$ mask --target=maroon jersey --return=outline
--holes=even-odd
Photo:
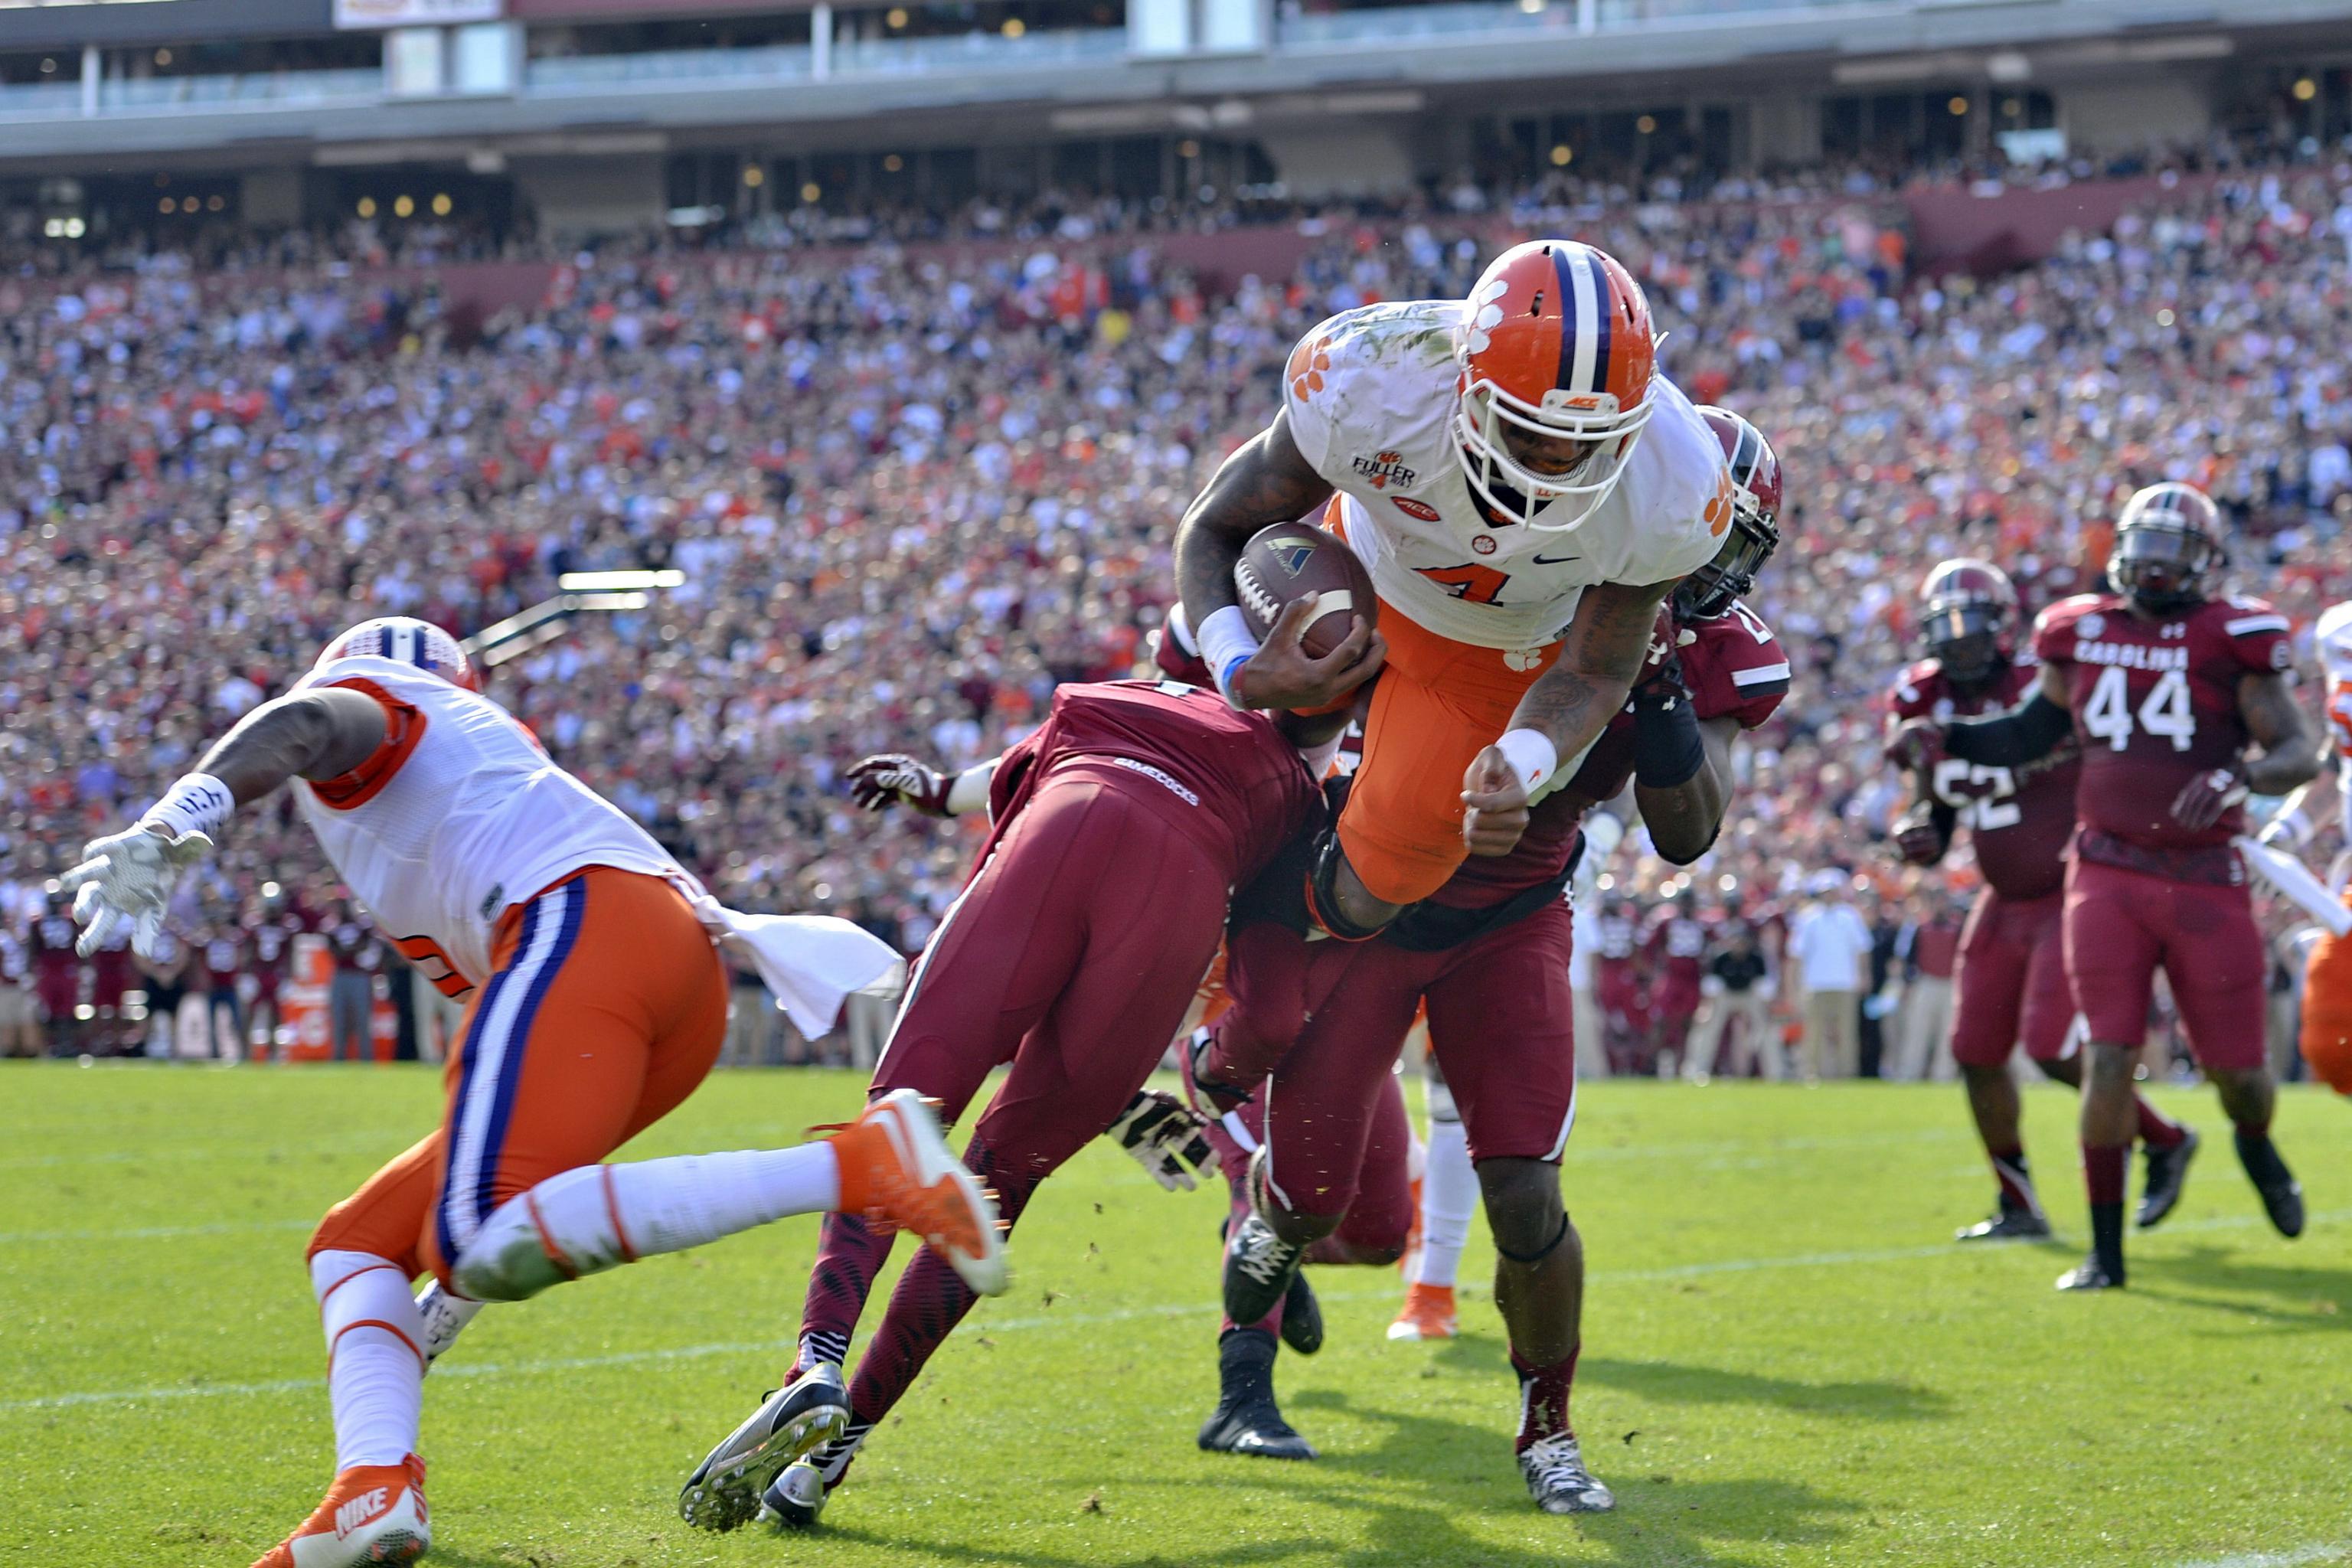
[[[94,1005],[109,1008],[119,1007],[133,982],[135,968],[129,931],[118,929],[90,957],[91,999]]]
[[[1196,813],[1208,830],[1232,845],[1235,884],[1251,880],[1321,805],[1321,793],[1299,755],[1265,714],[1235,710],[1215,691],[1176,682],[1120,681],[1059,687],[1044,726],[1006,752],[991,783],[992,819],[1003,825],[1049,765],[1073,758],[1094,758],[1130,773]]]
[[[239,935],[235,930],[221,930],[210,933],[202,946],[202,959],[208,988],[215,993],[235,991],[242,954]]]
[[[2141,619],[2119,595],[2074,597],[2046,609],[2035,624],[2034,649],[2064,677],[2083,757],[2076,810],[2085,834],[2081,850],[2095,856],[2100,837],[2140,849],[2178,850],[2218,847],[2244,830],[2242,808],[2232,806],[2209,829],[2192,832],[2174,819],[2170,805],[2191,778],[2235,764],[2251,739],[2239,709],[2238,684],[2243,674],[2284,671],[2291,661],[2286,618],[2268,604],[2248,597],[2205,602],[2155,620]]]
[[[1433,897],[1433,902],[1457,908],[1488,908],[1560,877],[1568,865],[1586,811],[1622,792],[1633,768],[1633,720],[1631,703],[1611,721],[1568,784],[1535,804],[1527,830],[1510,855],[1470,858]],[[1736,603],[1730,614],[1685,625],[1695,640],[1679,649],[1684,679],[1699,720],[1733,717],[1744,731],[1756,729],[1770,718],[1790,689],[1790,668],[1784,650],[1768,626],[1743,604]]]
[[[1628,964],[1633,959],[1641,945],[1640,927],[1633,916],[1622,912],[1605,912],[1595,918],[1594,928],[1596,958],[1601,963],[1615,965]]]
[[[2074,831],[2081,754],[2077,742],[2071,737],[2047,756],[2012,769],[1944,758],[1927,783],[1937,804],[1953,809],[1970,832],[1978,866],[1988,885],[2006,899],[2032,900],[2056,892],[2063,883],[2063,854]],[[1890,727],[1923,716],[1937,721],[2009,710],[2034,687],[2041,663],[2030,650],[2012,660],[1977,693],[1962,694],[1947,680],[1937,661],[1927,659],[1904,671],[1892,695]]]
[[[1696,991],[1701,980],[1703,960],[1710,941],[1708,928],[1701,920],[1671,910],[1655,921],[1643,943],[1654,973],[1670,983]]]
[[[252,972],[265,994],[273,994],[280,983],[290,955],[291,940],[300,928],[291,917],[257,920],[246,929]]]
[[[34,924],[28,942],[36,982],[45,995],[79,990],[80,962],[74,949],[79,931],[69,915],[60,912],[46,915]]]

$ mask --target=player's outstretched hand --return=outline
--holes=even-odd
[[[1941,860],[1947,849],[1945,836],[1934,821],[1932,809],[1923,801],[1905,813],[1893,826],[1892,837],[1897,856],[1904,863],[1925,867],[1934,866]]]
[[[1252,709],[1316,710],[1328,708],[1376,675],[1385,659],[1385,641],[1361,616],[1354,616],[1349,636],[1320,658],[1309,655],[1302,645],[1304,636],[1315,615],[1315,600],[1303,596],[1288,604],[1278,616],[1259,649],[1234,673],[1232,696],[1236,704]]]
[[[1209,1122],[1173,1096],[1163,1091],[1143,1090],[1136,1094],[1107,1133],[1145,1169],[1165,1191],[1195,1190],[1195,1174],[1213,1175],[1221,1169],[1218,1154],[1202,1133]]]
[[[2194,777],[2179,791],[2170,808],[2175,820],[2186,829],[2201,832],[2213,826],[2230,808],[2244,801],[2249,792],[2245,780],[2231,768],[2218,768]]]
[[[170,838],[138,826],[84,845],[82,861],[60,877],[60,887],[77,893],[72,914],[82,929],[76,944],[77,952],[86,958],[106,944],[126,925],[131,928],[133,950],[141,956],[154,959],[168,900],[184,869],[208,854],[214,846],[206,835],[191,832]]]
[[[1932,721],[1923,718],[1906,721],[1896,729],[1886,747],[1886,756],[1898,766],[1915,773],[1929,773],[1947,754],[1943,730]]]
[[[1489,857],[1506,856],[1516,847],[1529,823],[1528,787],[1499,747],[1490,745],[1481,752],[1466,772],[1462,797],[1465,806],[1463,831],[1470,854]]]
[[[953,779],[944,772],[906,753],[882,753],[859,760],[846,773],[855,804],[870,813],[882,811],[900,804],[929,816],[949,816],[947,803]]]

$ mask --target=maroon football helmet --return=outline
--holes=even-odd
[[[1715,558],[1694,571],[1673,591],[1672,606],[1677,620],[1713,619],[1728,613],[1736,601],[1753,588],[1757,573],[1774,552],[1780,537],[1777,520],[1782,499],[1782,470],[1770,443],[1748,420],[1727,409],[1707,405],[1698,410],[1723,447],[1733,487],[1733,516],[1723,543]]]
[[[2011,581],[2000,567],[1981,559],[1958,558],[1945,561],[1931,570],[1921,585],[1921,635],[1927,654],[1937,660],[1947,679],[1965,689],[1984,683],[2014,654],[2013,635],[2019,614],[2019,598]]]
[[[2215,503],[2195,486],[2169,480],[2140,489],[2127,500],[2117,520],[2115,544],[2106,568],[2109,589],[2153,613],[2168,612],[2205,599],[2210,577],[2227,567],[2221,519]]]

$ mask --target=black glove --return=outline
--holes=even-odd
[[[1135,1095],[1106,1134],[1118,1143],[1165,1191],[1195,1190],[1195,1173],[1214,1175],[1221,1169],[1217,1152],[1202,1134],[1209,1121],[1164,1091],[1142,1090]]]
[[[954,777],[914,757],[901,753],[882,753],[859,760],[847,772],[853,800],[863,809],[874,813],[902,804],[924,815],[939,817],[949,816],[947,800]]]

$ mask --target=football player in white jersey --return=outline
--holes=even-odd
[[[1466,855],[1469,833],[1522,826],[1528,795],[1576,761],[1628,699],[1661,602],[1675,582],[1714,558],[1732,521],[1733,493],[1721,447],[1685,395],[1654,367],[1656,338],[1643,291],[1619,262],[1589,245],[1558,240],[1519,244],[1488,267],[1469,300],[1376,303],[1331,317],[1299,342],[1285,371],[1284,405],[1269,426],[1228,458],[1184,517],[1175,542],[1183,604],[1218,686],[1239,707],[1308,709],[1332,704],[1385,664],[1366,722],[1365,752],[1350,798],[1308,881],[1308,913],[1332,935],[1363,937],[1444,883]],[[1328,500],[1324,520],[1364,558],[1381,602],[1381,632],[1364,626],[1321,660],[1278,638],[1261,648],[1237,603],[1233,566],[1257,529],[1301,517]]]
[[[912,1094],[879,1100],[831,1141],[797,1147],[603,1165],[598,1162],[685,1099],[712,1067],[724,1032],[729,984],[715,942],[761,970],[805,1030],[823,1032],[844,994],[877,977],[896,955],[845,922],[739,916],[722,910],[640,826],[550,762],[528,730],[480,694],[466,655],[445,630],[411,618],[370,620],[338,637],[290,692],[253,710],[128,830],[91,843],[70,873],[86,952],[129,927],[142,953],[152,951],[173,885],[236,811],[287,784],[340,875],[410,960],[450,994],[469,995],[460,1047],[449,1056],[443,1124],[329,1213],[307,1251],[327,1342],[338,1472],[323,1503],[256,1568],[328,1568],[417,1561],[431,1544],[417,1445],[422,1382],[430,1358],[481,1301],[521,1300],[556,1283],[804,1212],[877,1212],[929,1240],[979,1291],[1002,1291],[1005,1278],[992,1204],[945,1145],[929,1109]],[[775,1473],[847,1423],[838,1371],[761,1408],[688,1482],[682,1510],[748,1519]],[[412,1301],[411,1279],[428,1272],[436,1285]]]
[[[2326,752],[2318,776],[2289,795],[2260,837],[2263,843],[2299,854],[2310,848],[2318,833],[2318,822],[2333,809],[2338,814],[2341,837],[2327,884],[2338,896],[2352,900],[2352,791],[2343,774],[2352,767],[2352,601],[2336,605],[2322,615],[2315,627],[2316,649],[2326,675],[2326,712],[2330,722],[2323,742]],[[2301,1051],[2314,1077],[2342,1094],[2352,1095],[2352,940],[2337,938],[2323,930],[2310,951],[2305,968],[2301,1022]]]

